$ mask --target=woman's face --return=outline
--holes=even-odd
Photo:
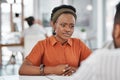
[[[74,31],[75,19],[75,18],[72,14],[66,13],[62,14],[58,17],[58,18],[54,26],[56,34],[56,38],[60,41],[63,42],[68,40],[72,35]]]

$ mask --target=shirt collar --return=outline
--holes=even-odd
[[[57,41],[54,36],[51,36],[50,38],[50,42],[52,45],[52,46],[56,44],[57,42]]]
[[[58,41],[54,38],[56,37],[52,36],[50,38],[50,42],[52,45],[53,47]],[[68,39],[67,45],[68,43],[71,47],[72,45],[72,39],[70,39],[72,38]]]

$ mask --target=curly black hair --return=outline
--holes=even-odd
[[[34,20],[35,20],[33,16],[32,16],[25,18],[25,19],[30,27],[34,24]]]

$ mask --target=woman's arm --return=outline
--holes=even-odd
[[[24,61],[19,70],[19,74],[22,75],[40,75],[41,71],[40,73],[40,67],[36,66],[33,66],[32,63],[31,64],[28,60],[24,60]]]
[[[27,60],[25,60],[21,66],[19,70],[19,74],[22,75],[44,75],[42,74],[46,75],[53,74],[58,75],[62,75],[67,76],[65,75],[69,76],[73,74],[76,70],[77,68],[69,66],[70,65],[63,64],[65,65],[51,66],[45,66],[43,69],[43,71],[40,70],[40,67],[36,66],[34,66]]]

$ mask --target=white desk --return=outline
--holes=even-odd
[[[15,76],[0,76],[0,80],[19,80],[19,76],[17,75],[13,75]]]
[[[0,80],[69,80],[67,78],[69,77],[59,76],[23,76],[15,75],[13,76],[2,76],[1,75]]]

